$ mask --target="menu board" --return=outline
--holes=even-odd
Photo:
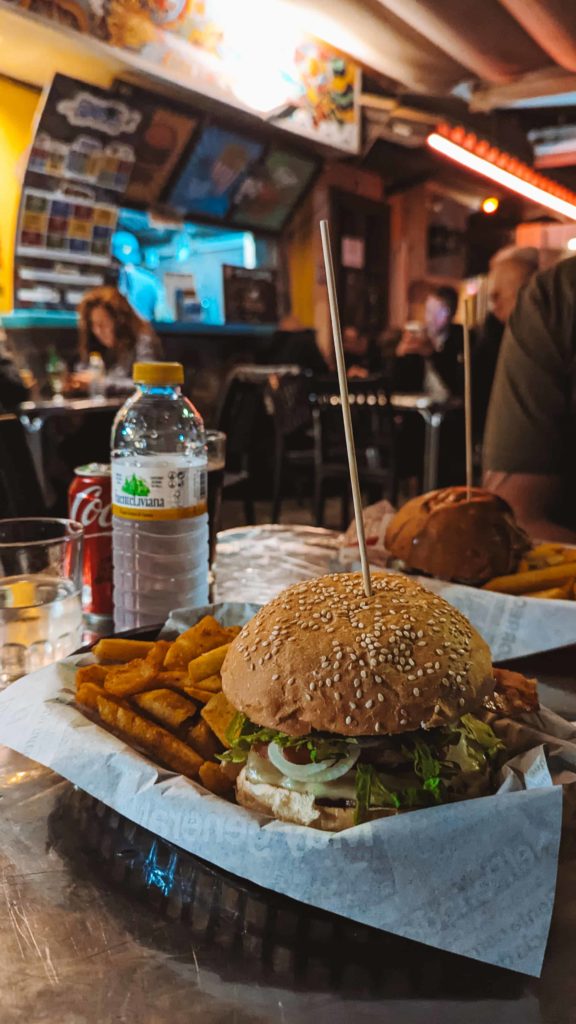
[[[116,95],[133,104],[137,104],[142,113],[140,129],[134,141],[135,151],[135,161],[125,194],[126,201],[140,204],[149,205],[158,201],[198,124],[198,119],[186,110],[169,106],[158,97],[123,82],[117,82],[114,87]]]
[[[49,193],[38,189],[28,188],[24,192],[22,205],[18,253],[44,257],[48,252],[60,259],[70,258],[78,262],[88,262],[99,264],[108,264],[111,236],[116,224],[118,212],[116,207],[60,192]]]
[[[246,269],[234,266],[223,265],[223,276],[225,319],[227,323],[242,323],[263,324],[276,323],[278,319],[277,298],[277,271],[265,269]]]
[[[169,198],[169,205],[186,214],[199,214],[222,220],[226,217],[231,206],[233,197],[252,165],[263,153],[263,144],[222,128],[210,125],[202,133],[182,171]]]
[[[306,157],[279,149],[271,149],[262,164],[252,170],[240,187],[235,197],[232,221],[252,228],[267,230],[278,230],[282,229],[291,211],[311,181],[318,168],[318,161],[310,157]]]

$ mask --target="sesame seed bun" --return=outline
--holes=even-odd
[[[480,488],[452,487],[426,493],[406,502],[389,523],[385,538],[386,547],[393,557],[401,560],[406,567],[439,578],[473,584],[480,584],[495,576],[508,574],[515,570],[523,553],[530,547],[530,540],[516,522],[510,506],[499,496]]]
[[[373,597],[364,596],[361,573],[340,573],[307,581],[286,589],[258,612],[233,641],[222,668],[222,688],[228,699],[254,723],[298,737],[314,730],[350,736],[395,734],[439,726],[477,708],[494,687],[489,647],[459,611],[409,578],[394,574],[373,574]]]

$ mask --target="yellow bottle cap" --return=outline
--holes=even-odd
[[[184,373],[183,364],[176,362],[138,362],[133,365],[132,377],[135,383],[154,386],[177,385],[184,383]]]

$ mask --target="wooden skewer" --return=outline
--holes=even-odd
[[[362,509],[362,503],[351,416],[344,354],[330,239],[329,225],[327,220],[321,220],[320,225],[334,345],[341,401],[352,494],[359,547],[364,589],[367,598],[372,596],[372,587],[368,563],[368,558]]]
[[[467,498],[470,499],[470,492],[473,485],[473,453],[471,374],[471,348],[470,331],[473,320],[474,302],[474,296],[467,295],[464,301],[464,321],[463,325],[464,339],[464,392],[465,416],[466,475]]]

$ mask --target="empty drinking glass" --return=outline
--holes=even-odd
[[[44,518],[0,519],[0,685],[5,685],[27,673],[67,655],[80,645],[82,633],[81,589],[82,579],[82,550],[83,528],[71,520]]]

